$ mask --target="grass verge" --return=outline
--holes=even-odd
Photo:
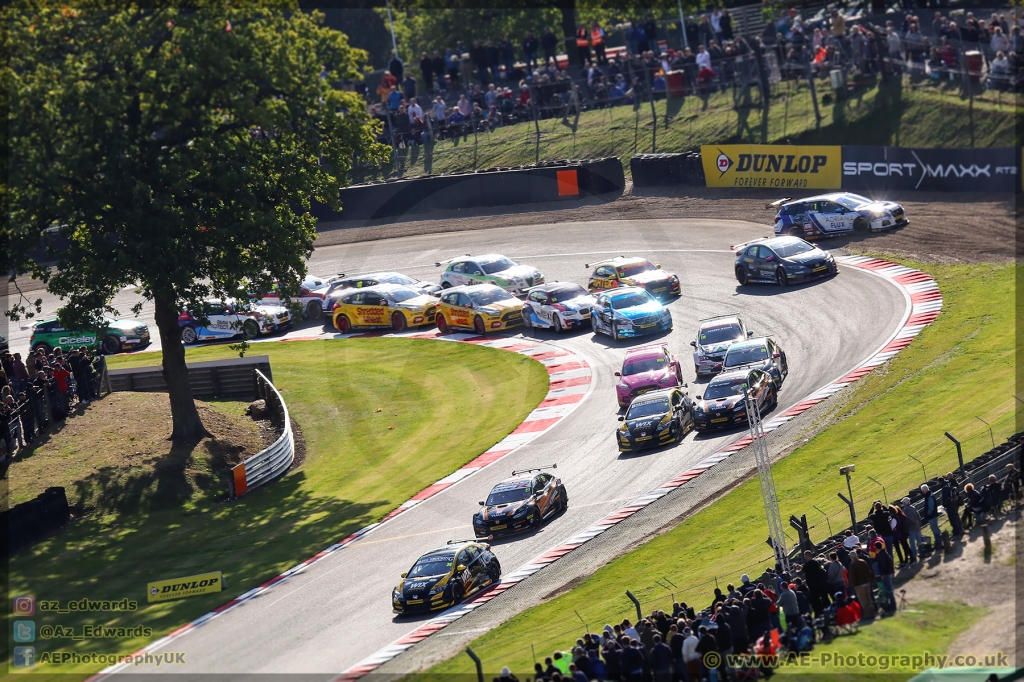
[[[630,156],[635,153],[676,152],[699,149],[700,145],[743,142],[924,147],[964,147],[1011,146],[1016,138],[1012,98],[1003,98],[1001,103],[975,100],[973,109],[957,95],[931,86],[876,88],[819,108],[822,118],[818,126],[808,88],[787,81],[776,88],[767,122],[761,119],[760,110],[748,105],[735,107],[732,91],[711,95],[706,107],[697,97],[654,103],[658,127],[653,127],[650,105],[644,102],[638,109],[627,106],[583,112],[575,128],[558,118],[539,122],[540,139],[533,123],[515,125],[457,140],[397,150],[391,163],[375,170],[367,169],[365,177],[353,176],[357,182],[382,177],[413,176],[522,165],[544,160],[621,157],[628,175]],[[826,90],[818,89],[819,99]]]
[[[783,518],[807,513],[810,522],[818,525],[812,539],[824,539],[827,522],[813,508],[821,505],[840,531],[850,518],[835,494],[840,485],[837,467],[856,462],[854,497],[862,508],[882,492],[866,478],[871,475],[889,487],[889,499],[921,481],[920,467],[907,456],[913,452],[934,475],[956,467],[955,453],[941,435],[947,430],[965,440],[965,458],[972,458],[1014,431],[1015,265],[935,265],[906,262],[935,276],[946,300],[943,314],[890,363],[868,375],[847,392],[832,398],[839,420],[774,465],[774,476]],[[755,476],[665,533],[593,572],[570,590],[521,613],[475,640],[470,646],[483,660],[488,676],[507,665],[521,678],[532,673],[534,650],[540,658],[572,644],[581,632],[580,618],[596,632],[605,624],[636,615],[632,605],[623,594],[627,588],[641,599],[645,613],[683,599],[701,609],[709,602],[714,585],[738,580],[740,573],[759,575],[769,554],[763,541],[767,534],[759,485]],[[473,662],[461,654],[435,666],[428,673],[471,674]],[[978,432],[977,414],[994,424],[993,434]]]
[[[140,608],[132,613],[39,615],[37,626],[58,624],[80,628],[85,624],[151,628],[151,634],[107,641],[37,640],[37,661],[45,651],[61,650],[87,654],[126,654],[259,584],[381,516],[435,480],[477,456],[514,429],[548,392],[548,374],[541,364],[521,355],[467,344],[374,338],[259,344],[251,352],[270,356],[275,380],[306,440],[305,463],[282,479],[229,504],[202,497],[155,504],[150,500],[169,481],[163,476],[143,492],[136,509],[92,514],[68,527],[63,533],[15,556],[9,563],[10,594],[34,594],[39,600],[136,599]],[[150,605],[146,604],[146,582],[210,571],[223,571],[230,589],[222,593]],[[233,356],[228,346],[188,349],[189,362]],[[65,666],[37,665],[38,672],[89,673],[105,666],[100,662]],[[112,358],[113,367],[160,364],[159,353]],[[11,466],[11,497],[17,497],[17,474]]]

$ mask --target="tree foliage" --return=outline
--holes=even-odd
[[[343,79],[358,80],[365,53],[351,48],[343,34],[320,26],[321,16],[268,5],[115,4],[109,8],[26,1],[4,8],[8,60],[2,72],[8,108],[8,185],[3,188],[9,211],[5,236],[15,280],[29,274],[46,282],[50,291],[66,300],[60,312],[62,320],[81,324],[107,310],[115,293],[132,285],[154,303],[164,351],[164,374],[171,391],[175,436],[192,437],[202,428],[190,398],[176,316],[182,308],[197,309],[204,298],[238,295],[247,287],[264,290],[275,280],[294,282],[301,278],[315,238],[315,219],[306,211],[314,199],[340,209],[338,188],[345,183],[355,153],[370,161],[384,159],[360,97],[339,87]],[[43,234],[57,237],[45,258],[33,257]],[[6,312],[13,317],[29,311],[16,305]]]

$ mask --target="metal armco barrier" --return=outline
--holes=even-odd
[[[1020,185],[1016,148],[1000,148],[918,149],[912,148],[844,146],[842,150],[842,189],[854,191],[889,190],[915,190],[945,192],[1016,192]]]
[[[506,206],[578,199],[595,196],[621,194],[626,185],[620,159],[611,157],[603,159],[551,162],[513,168],[496,168],[470,173],[430,176],[346,187],[340,190],[342,211],[338,213],[323,205],[314,205],[310,212],[321,221],[354,220],[368,220],[423,213],[436,209],[450,209]]]
[[[232,469],[231,486],[231,498],[237,498],[250,490],[266,483],[285,473],[290,467],[294,459],[295,445],[288,410],[283,398],[268,378],[258,369],[253,371],[257,398],[265,400],[268,408],[282,426],[282,435],[270,446],[236,466]]]
[[[630,160],[630,165],[634,187],[647,187],[673,185],[705,186],[705,176],[699,152],[685,152],[683,153],[646,154],[634,155]]]

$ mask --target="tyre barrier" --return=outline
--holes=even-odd
[[[350,186],[339,190],[343,209],[340,213],[323,204],[314,204],[310,211],[319,221],[367,220],[423,213],[437,209],[456,209],[504,206],[578,199],[597,196],[617,197],[624,191],[625,180],[621,162],[616,156],[603,159],[547,162],[511,168],[494,168],[468,173],[435,175]]]
[[[64,527],[70,519],[70,510],[64,487],[50,487],[33,500],[16,505],[3,513],[0,525],[8,534],[7,548],[9,557],[37,543],[54,531]]]
[[[705,178],[700,152],[686,152],[684,153],[642,154],[631,156],[630,165],[634,187],[649,187],[674,185],[705,186]]]

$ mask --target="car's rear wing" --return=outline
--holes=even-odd
[[[728,313],[730,314],[725,314],[703,318],[699,319],[698,322],[707,322],[719,319],[730,318],[738,318],[740,317],[738,313]]]
[[[435,262],[435,267],[440,267],[440,266],[449,264],[456,260],[467,257],[471,257],[469,253],[459,256],[437,262]]]
[[[749,245],[754,244],[765,241],[773,237],[761,237],[749,241],[734,245],[730,246],[730,249],[734,252],[741,250]]]
[[[512,477],[520,474],[529,473],[535,471],[540,471],[548,469],[557,469],[557,463],[553,463],[555,464],[537,467],[526,469],[518,470],[514,470],[512,473]]]
[[[654,343],[637,346],[628,348],[628,353],[632,353],[640,350],[649,349],[662,349],[667,347],[667,342],[660,343]]]
[[[776,208],[781,205],[790,201],[794,198],[791,197],[785,197],[779,200],[766,204],[765,207],[767,209]]]
[[[624,256],[620,255],[619,256],[605,259],[589,263],[585,263],[584,267],[587,269],[597,266],[607,264],[613,262],[617,258],[624,258]]]

